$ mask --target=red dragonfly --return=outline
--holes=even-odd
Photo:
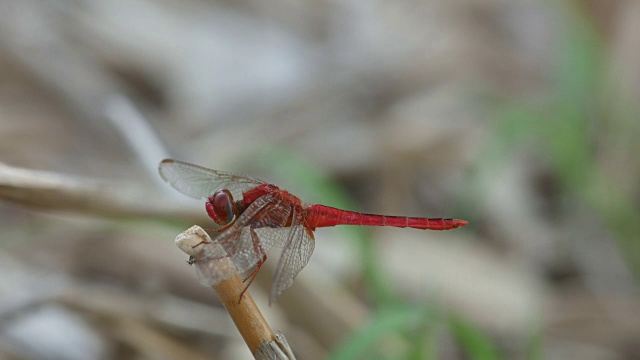
[[[388,226],[435,230],[449,230],[467,225],[467,221],[448,218],[421,218],[367,214],[343,210],[318,204],[306,206],[294,195],[276,186],[248,176],[210,169],[177,160],[166,159],[160,163],[159,170],[161,177],[179,191],[193,198],[206,199],[205,208],[212,220],[221,227],[213,231],[220,233],[216,239],[223,247],[240,273],[252,272],[243,281],[248,282],[245,291],[250,285],[267,258],[267,252],[271,247],[278,246],[284,248],[274,276],[270,297],[271,304],[281,293],[292,285],[294,279],[309,261],[315,245],[314,232],[315,228],[343,225]]]

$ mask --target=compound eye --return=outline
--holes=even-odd
[[[207,211],[211,218],[219,225],[227,225],[233,220],[234,216],[234,208],[233,199],[231,194],[228,190],[224,189],[216,192],[210,197],[207,206]]]

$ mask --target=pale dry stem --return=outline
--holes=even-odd
[[[110,217],[115,218],[149,218],[177,220],[182,220],[203,218],[202,211],[197,212],[185,207],[177,207],[174,201],[167,199],[158,192],[153,191],[131,184],[119,184],[112,181],[103,181],[79,178],[57,173],[13,167],[0,162],[0,199],[22,204],[30,207],[50,210]]]
[[[177,246],[188,255],[195,257],[195,264],[200,272],[201,281],[211,286],[218,296],[231,317],[250,350],[256,359],[294,359],[291,350],[286,342],[281,340],[284,336],[276,336],[264,318],[248,291],[244,292],[239,302],[245,286],[230,258],[224,255],[224,251],[220,245],[212,241],[206,232],[198,226],[194,226],[179,235],[176,239]]]

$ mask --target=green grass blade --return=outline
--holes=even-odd
[[[333,352],[329,359],[334,360],[369,359],[376,354],[380,355],[385,353],[385,347],[394,347],[393,343],[402,340],[399,336],[401,332],[408,328],[414,327],[419,324],[424,317],[424,308],[403,307],[381,311],[371,317],[369,321],[347,339],[343,344]]]
[[[459,316],[455,315],[451,315],[449,318],[449,324],[452,334],[469,358],[473,360],[498,360],[502,358],[499,354],[496,348],[488,336],[470,322]]]

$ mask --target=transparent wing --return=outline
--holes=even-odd
[[[283,248],[287,241],[292,227],[282,227],[280,228],[259,228],[255,229],[255,230],[259,237],[261,242],[266,249],[270,249],[276,247]]]
[[[159,166],[159,172],[161,177],[176,189],[184,194],[197,199],[210,197],[216,191],[222,189],[227,189],[231,192],[234,199],[240,199],[245,191],[249,190],[263,184],[263,181],[248,176],[240,175],[228,172],[210,169],[178,160],[164,159]]]
[[[291,286],[295,278],[308,262],[314,249],[315,244],[315,240],[311,231],[305,224],[299,222],[298,224],[291,227],[288,237],[280,258],[273,280],[270,297],[270,303],[273,303],[281,293]]]
[[[290,231],[290,226],[286,226],[290,219],[295,218],[291,216],[293,209],[291,205],[283,204],[283,195],[278,192],[266,210],[264,216],[258,216],[254,217],[255,231],[258,236],[263,247],[266,251],[275,246],[281,247],[285,245]]]
[[[220,242],[236,267],[239,273],[245,273],[254,268],[264,255],[274,246],[281,246],[286,240],[291,228],[258,228],[254,230],[259,240],[259,244],[254,244],[251,234],[252,229],[248,226],[242,228],[239,233]]]
[[[239,230],[239,234],[234,238],[232,242],[225,241],[221,243],[237,269],[239,273],[244,273],[251,269],[259,262],[262,257],[261,250],[255,246],[254,246],[251,235],[251,229],[248,227],[244,227]]]
[[[263,228],[266,224],[279,219],[288,219],[291,209],[280,205],[281,201],[279,194],[269,193],[255,200],[240,216],[231,227],[219,235],[216,239],[225,249],[238,269],[239,272],[243,273],[255,266],[262,257],[273,245],[276,240],[271,238],[273,232],[274,228]],[[253,241],[251,234],[252,227],[255,228],[259,240],[257,244]]]

